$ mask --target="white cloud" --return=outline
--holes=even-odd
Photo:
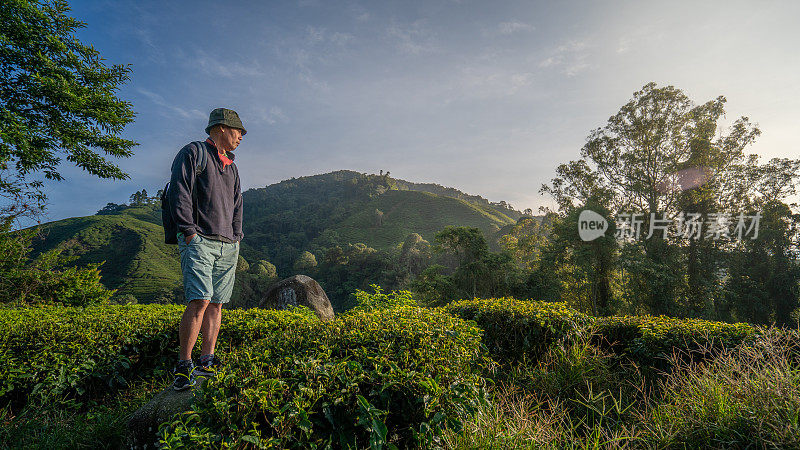
[[[560,69],[562,73],[569,77],[573,77],[592,66],[588,62],[588,45],[585,41],[571,40],[554,49],[548,57],[540,61],[538,65],[541,68],[556,68]]]
[[[529,24],[515,21],[510,22],[504,22],[499,24],[498,27],[500,33],[506,35],[512,34],[516,32],[525,31],[531,31],[535,29],[535,27]]]
[[[561,64],[563,58],[559,56],[552,56],[543,60],[539,63],[539,67],[544,68],[555,66]]]
[[[370,20],[371,15],[365,8],[360,5],[356,4],[350,4],[350,10],[352,15],[356,21],[362,22],[366,22]]]
[[[325,30],[311,26],[306,27],[306,38],[307,42],[313,44],[324,41],[324,36]]]
[[[256,112],[258,117],[261,121],[265,122],[270,125],[274,125],[278,123],[285,123],[289,121],[288,117],[286,115],[280,107],[276,106],[272,106],[269,110],[262,108]]]
[[[254,77],[263,75],[257,63],[250,65],[245,65],[238,62],[217,60],[213,58],[203,51],[198,50],[192,62],[193,66],[199,66],[202,71],[209,75],[227,78],[250,77]]]
[[[387,33],[390,38],[394,39],[397,49],[406,54],[417,55],[432,53],[438,51],[438,47],[434,43],[430,34],[422,25],[422,21],[417,21],[403,28],[395,24],[391,25],[387,30]]]
[[[621,54],[628,52],[630,49],[631,40],[626,38],[621,38],[619,41],[616,51],[616,53]]]
[[[348,33],[340,32],[329,32],[324,28],[319,28],[311,26],[306,27],[306,43],[311,45],[324,44],[329,43],[335,45],[342,46],[354,40],[354,36]]]
[[[205,119],[206,115],[197,109],[188,109],[169,104],[163,96],[148,90],[139,87],[138,92],[148,98],[152,102],[163,109],[162,113],[167,116],[174,115],[169,113],[174,113],[185,119]]]
[[[581,55],[569,64],[564,68],[564,74],[570,77],[574,77],[579,73],[589,68],[590,64],[585,61],[586,58],[585,55]]]
[[[531,73],[517,73],[511,75],[510,80],[510,84],[513,91],[515,91],[523,87],[530,85],[533,77]]]
[[[564,53],[577,52],[586,49],[587,45],[585,41],[570,40],[570,41],[566,43],[559,46],[555,51],[559,53]]]
[[[330,89],[328,84],[326,81],[318,79],[309,72],[307,71],[301,71],[297,76],[299,80],[305,83],[311,87],[318,90],[323,91],[329,91]]]
[[[339,32],[334,32],[329,36],[328,40],[332,43],[338,45],[343,45],[349,43],[355,39],[353,35],[346,33]]]
[[[534,79],[533,73],[527,72],[519,72],[489,65],[464,68],[442,85],[443,91],[426,97],[425,102],[439,96],[443,97],[442,102],[446,104],[456,101],[467,99],[496,99],[510,96],[531,85]]]

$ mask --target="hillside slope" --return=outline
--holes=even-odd
[[[376,249],[387,249],[400,242],[411,233],[418,233],[426,240],[433,241],[435,234],[447,225],[478,227],[487,235],[493,234],[501,226],[514,223],[512,219],[498,211],[462,200],[419,191],[410,191],[390,190],[370,200],[360,210],[355,212],[331,229],[337,232],[345,242],[362,242]],[[376,210],[382,213],[379,221],[376,216]]]
[[[81,266],[91,263],[105,262],[100,268],[104,286],[118,290],[118,295],[131,294],[143,303],[153,302],[162,295],[170,292],[180,284],[180,268],[176,247],[164,244],[162,226],[141,219],[153,211],[152,206],[128,209],[124,214],[70,218],[42,225],[44,239],[36,241],[33,254],[59,246],[65,249],[64,254],[77,256],[75,264]]]

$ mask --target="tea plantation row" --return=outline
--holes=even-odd
[[[533,362],[551,346],[566,343],[580,335],[592,335],[592,342],[645,366],[655,366],[674,350],[703,356],[754,338],[759,331],[748,325],[653,317],[591,318],[559,304],[503,299],[466,300],[435,309],[416,307],[406,293],[378,294],[371,297],[363,293],[360,307],[329,322],[320,322],[308,309],[300,308],[291,311],[245,310],[226,311],[223,320],[219,353],[227,364],[216,380],[207,384],[194,412],[175,417],[154,435],[166,448],[189,447],[263,446],[313,448],[353,446],[379,448],[436,442],[445,427],[457,430],[471,413],[487,401],[493,367],[523,359]],[[79,308],[39,307],[0,310],[0,403],[16,409],[39,402],[100,399],[153,372],[170,368],[177,353],[177,325],[183,309],[179,306],[134,305]]]

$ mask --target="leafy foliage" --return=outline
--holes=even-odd
[[[474,227],[461,227],[447,226],[436,234],[436,246],[434,250],[439,256],[440,264],[434,264],[424,271],[414,280],[412,287],[422,298],[425,304],[436,306],[457,299],[475,297],[490,297],[515,294],[521,290],[522,278],[519,267],[508,252],[502,251],[498,253],[490,252],[482,231]]]
[[[311,252],[305,251],[298,257],[299,258],[295,261],[294,266],[295,271],[301,272],[309,272],[314,270],[317,266],[317,262],[315,256]]]
[[[175,448],[186,445],[219,447],[255,444],[285,448],[321,448],[327,445],[339,447],[404,448],[413,443],[431,443],[447,427],[459,428],[463,417],[476,409],[484,397],[482,381],[475,373],[484,362],[479,350],[480,330],[448,314],[411,307],[400,307],[348,314],[330,322],[321,322],[273,333],[227,356],[228,368],[209,384],[195,410],[165,425],[158,433],[165,448]]]
[[[30,175],[41,171],[46,179],[61,180],[57,167],[61,160],[57,153],[62,152],[68,161],[100,178],[124,179],[129,176],[98,153],[95,148],[113,157],[129,157],[135,142],[118,137],[125,125],[133,121],[134,115],[130,104],[115,97],[120,85],[128,80],[130,69],[123,65],[105,65],[96,49],[79,41],[74,32],[86,25],[67,15],[69,8],[65,0],[46,0],[36,2],[10,0],[0,8],[0,121],[0,197],[8,202],[0,216],[5,217],[35,213],[44,206],[45,198],[41,180],[31,180]]]
[[[107,261],[100,268],[103,284],[109,288],[117,290],[118,295],[132,294],[141,303],[149,303],[157,300],[171,302],[175,299],[174,290],[180,287],[180,262],[175,247],[164,243],[160,218],[150,214],[156,212],[151,206],[130,207],[121,214],[66,219],[40,226],[41,238],[32,240],[33,256],[52,250],[62,250],[64,255],[75,257],[72,265],[81,268]]]
[[[463,300],[449,304],[443,310],[467,320],[474,320],[484,331],[483,341],[493,357],[503,361],[517,361],[525,357],[530,361],[535,361],[552,345],[574,339],[579,335],[587,333],[587,328],[592,322],[592,318],[568,307],[563,303],[554,303],[517,300],[513,298],[503,298]]]
[[[682,368],[659,383],[665,394],[663,400],[642,415],[644,427],[643,440],[650,442],[653,447],[688,448],[797,448],[800,444],[800,372],[797,364],[800,353],[800,337],[797,330],[768,329],[757,339],[726,353],[708,364],[675,363]]]
[[[322,286],[331,300],[335,311],[342,312],[355,306],[352,295],[353,291],[369,289],[370,283],[395,288],[399,286],[404,275],[402,268],[397,268],[397,261],[391,253],[377,250],[362,243],[347,244],[343,247],[337,246],[328,249],[322,262],[315,273],[315,278]]]
[[[790,312],[800,305],[796,216],[783,201],[796,193],[800,176],[800,160],[775,158],[761,165],[757,156],[743,153],[761,133],[745,116],[735,120],[728,130],[720,126],[726,100],[721,96],[697,106],[678,88],[647,83],[602,127],[591,132],[578,160],[559,165],[556,177],[541,189],[558,203],[553,240],[541,251],[546,261],[535,280],[548,288],[560,282],[560,298],[595,314],[644,313],[789,324]],[[705,216],[708,222],[710,214],[752,214],[770,215],[757,242],[736,243],[723,239],[712,239],[707,232],[696,238],[678,237],[679,231],[670,225],[670,237],[657,232],[650,236],[650,228],[658,219],[677,220],[681,213]],[[585,207],[607,217],[613,214],[642,214],[641,232],[618,246],[606,237],[588,243],[574,237],[576,215]]]
[[[236,307],[254,306],[274,278],[281,278],[304,272],[314,277],[324,288],[336,311],[342,311],[352,306],[350,294],[357,289],[365,290],[373,283],[392,289],[407,289],[412,280],[433,261],[430,246],[422,235],[432,238],[445,224],[462,223],[476,226],[485,232],[493,225],[509,223],[510,219],[468,201],[442,197],[424,192],[387,190],[395,180],[379,176],[342,171],[290,180],[244,193],[246,213],[245,238],[241,245],[241,254],[255,269],[237,273]],[[145,203],[138,206],[109,204],[95,216],[61,220],[43,226],[50,231],[45,240],[34,244],[36,253],[63,246],[66,252],[79,256],[74,265],[81,267],[104,260],[108,263],[101,267],[103,282],[123,295],[134,295],[140,303],[175,301],[181,273],[174,248],[163,244],[160,213],[156,205],[147,204],[144,191],[137,191],[133,196]],[[376,207],[384,212],[384,223],[376,229],[371,215]],[[257,261],[269,261],[264,276],[256,275]],[[370,218],[362,224],[365,213]]]
[[[64,267],[76,258],[63,254],[63,249],[54,249],[40,254],[32,259],[30,255],[32,249],[30,245],[36,233],[35,228],[12,233],[8,229],[9,220],[0,229],[0,303],[58,303],[66,305],[81,306],[109,301],[114,291],[106,289],[100,281],[99,267],[103,262],[90,264],[86,267]]]
[[[105,306],[77,308],[45,306],[40,307],[0,309],[0,347],[2,351],[0,367],[0,399],[3,404],[61,400],[67,397],[89,398],[101,395],[109,389],[125,386],[129,377],[139,368],[153,368],[165,355],[165,351],[177,345],[177,322],[181,314],[180,307],[142,306]]]
[[[348,311],[350,312],[369,311],[373,311],[381,309],[388,309],[407,306],[410,307],[417,306],[410,291],[392,291],[385,294],[380,286],[373,284],[369,286],[374,291],[371,293],[357,289],[354,294],[356,306]]]
[[[731,348],[750,341],[757,336],[757,330],[751,325],[740,323],[732,324],[695,319],[680,319],[663,316],[617,316],[597,319],[595,340],[599,345],[625,355],[642,365],[664,367],[674,351],[695,360],[707,358],[724,349]]]
[[[192,410],[175,416],[153,435],[165,447],[240,447],[319,448],[330,447],[383,448],[432,447],[448,445],[456,434],[464,447],[537,445],[557,447],[574,443],[633,441],[646,445],[671,446],[670,442],[696,447],[730,438],[732,442],[792,442],[798,428],[790,413],[799,400],[791,381],[797,379],[798,339],[795,332],[757,329],[749,326],[660,317],[591,318],[560,304],[504,299],[473,299],[434,309],[413,307],[407,292],[358,292],[366,309],[351,311],[325,323],[304,307],[286,311],[252,309],[225,312],[217,352],[227,364],[216,379],[205,384]],[[180,306],[117,305],[82,308],[64,307],[0,308],[0,403],[29,416],[28,422],[10,419],[14,426],[30,428],[78,405],[100,414],[102,404],[111,403],[144,380],[162,378],[177,353],[177,326],[182,310]],[[677,370],[645,379],[638,366],[663,357]],[[704,364],[671,353],[704,352]],[[24,437],[4,425],[0,434],[22,442]],[[77,442],[77,431],[62,430],[64,442]],[[525,403],[514,403],[514,392],[524,393]],[[787,423],[783,430],[759,424]],[[514,408],[514,417],[506,415],[503,408]],[[56,437],[38,430],[51,442]],[[504,363],[498,368],[489,355]]]
[[[488,232],[491,224],[507,224],[513,221],[498,208],[488,204],[482,205],[464,199],[452,198],[459,195],[459,191],[439,191],[435,194],[408,190],[397,190],[397,183],[408,183],[384,175],[368,174],[342,170],[325,174],[295,178],[243,193],[245,209],[244,233],[247,237],[242,244],[242,251],[247,260],[266,259],[275,264],[280,274],[286,274],[292,270],[294,262],[303,251],[310,251],[318,257],[324,255],[327,249],[361,242],[380,251],[387,251],[412,233],[417,233],[431,241],[434,234],[446,225],[454,223],[479,227]],[[376,223],[376,210],[383,212],[381,224]]]
[[[133,379],[153,370],[171,367],[177,357],[178,325],[184,308],[180,306],[144,305],[106,305],[83,308],[46,306],[18,308],[1,307],[0,314],[0,400],[2,404],[23,405],[27,402],[58,401],[71,398],[83,401],[101,397],[111,390],[124,387]],[[317,319],[308,309],[291,312],[257,310],[225,312],[221,330],[225,346],[238,346],[255,339],[280,332],[296,322],[310,322]]]

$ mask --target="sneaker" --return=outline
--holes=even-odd
[[[186,362],[180,361],[173,370],[173,373],[175,377],[173,384],[173,389],[177,391],[182,391],[192,387],[196,384],[195,376],[194,372],[195,368],[194,364],[190,361]]]
[[[195,369],[195,373],[197,376],[210,377],[214,377],[217,371],[222,364],[221,360],[214,355],[205,355],[201,357]]]

